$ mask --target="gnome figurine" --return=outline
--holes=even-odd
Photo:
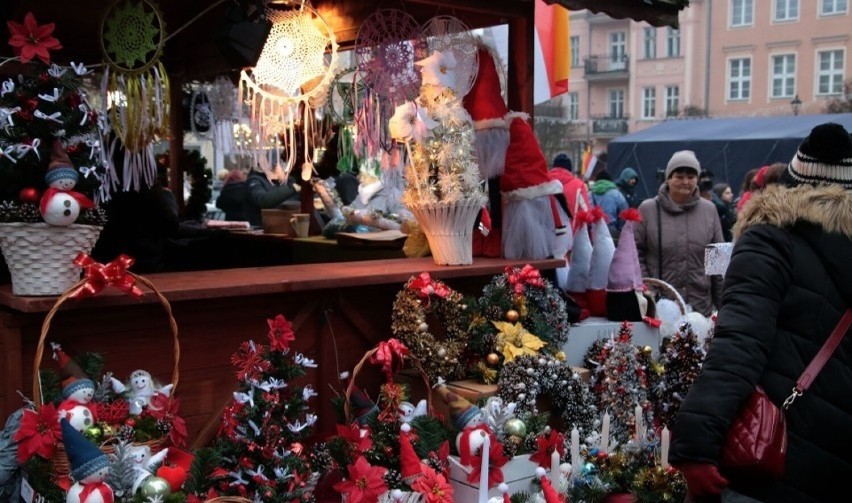
[[[109,473],[110,465],[107,455],[101,451],[72,426],[65,418],[60,419],[63,441],[71,467],[70,476],[75,483],[66,492],[66,503],[113,503],[113,489],[104,482]]]
[[[444,383],[440,383],[437,387],[437,391],[442,400],[448,406],[453,427],[459,432],[456,438],[456,447],[459,453],[466,453],[473,455],[477,453],[484,443],[484,436],[492,434],[485,423],[485,416],[480,408],[472,404],[463,397],[449,390]]]
[[[634,208],[629,208],[621,213],[619,217],[625,221],[612,261],[608,275],[606,302],[608,319],[612,321],[644,321],[653,323],[655,312],[654,301],[645,292],[637,250],[634,238],[634,225],[641,220],[639,212]]]
[[[411,441],[410,435],[411,427],[407,422],[402,422],[399,439],[400,451],[400,472],[403,481],[410,486],[419,478],[423,475],[422,465],[419,457],[417,456]]]
[[[82,208],[91,208],[95,206],[91,200],[81,193],[74,191],[79,176],[71,162],[60,140],[56,138],[52,145],[51,158],[45,180],[49,187],[44,193],[40,202],[40,210],[42,217],[47,224],[58,226],[68,226],[75,222]]]
[[[63,379],[62,400],[58,407],[59,417],[67,419],[71,426],[81,432],[95,424],[97,420],[97,407],[93,401],[95,390],[95,383],[87,377],[79,365],[64,352],[59,344],[51,344],[54,352],[53,358],[57,360],[60,368],[60,374]]]

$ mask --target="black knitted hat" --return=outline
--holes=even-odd
[[[847,189],[852,189],[852,138],[842,125],[834,123],[826,123],[815,127],[800,145],[796,154],[788,166],[783,178],[787,184],[794,185],[805,183],[811,184],[826,183],[843,185]]]

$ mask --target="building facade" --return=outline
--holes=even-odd
[[[557,98],[568,120],[572,122],[570,155],[577,161],[585,145],[590,144],[595,152],[604,151],[609,139],[649,127],[671,118],[758,116],[823,112],[827,101],[844,94],[844,83],[851,78],[852,52],[849,39],[852,32],[851,0],[692,0],[689,7],[681,12],[680,29],[658,28],[631,20],[619,20],[586,11],[571,12],[571,72],[569,92]]]

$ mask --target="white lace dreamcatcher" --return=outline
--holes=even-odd
[[[421,31],[425,46],[425,53],[417,55],[419,60],[427,57],[436,51],[446,54],[451,52],[455,59],[455,85],[451,86],[457,96],[462,97],[466,95],[473,85],[478,72],[477,42],[476,38],[462,21],[452,16],[436,16],[426,22]]]
[[[327,96],[327,91],[333,77],[338,55],[338,48],[333,32],[324,20],[310,5],[303,4],[289,10],[267,9],[266,14],[273,26],[255,67],[241,72],[238,92],[240,119],[245,111],[254,138],[248,152],[260,166],[270,170],[274,163],[275,173],[285,177],[293,168],[297,158],[295,134],[297,122],[308,123],[314,120],[313,108],[322,105]],[[312,143],[309,132],[314,127],[305,127],[304,158],[311,160]],[[282,138],[285,146],[284,161],[282,165]]]
[[[212,115],[211,135],[214,149],[226,155],[233,157],[236,152],[233,127],[238,118],[237,103],[237,88],[227,77],[221,76],[216,78],[207,91],[207,95]]]

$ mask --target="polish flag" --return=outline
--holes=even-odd
[[[535,40],[536,46],[534,72],[534,100],[535,104],[546,101],[568,91],[568,86],[570,70],[570,55],[569,10],[559,5],[547,5],[544,0],[535,0]]]

